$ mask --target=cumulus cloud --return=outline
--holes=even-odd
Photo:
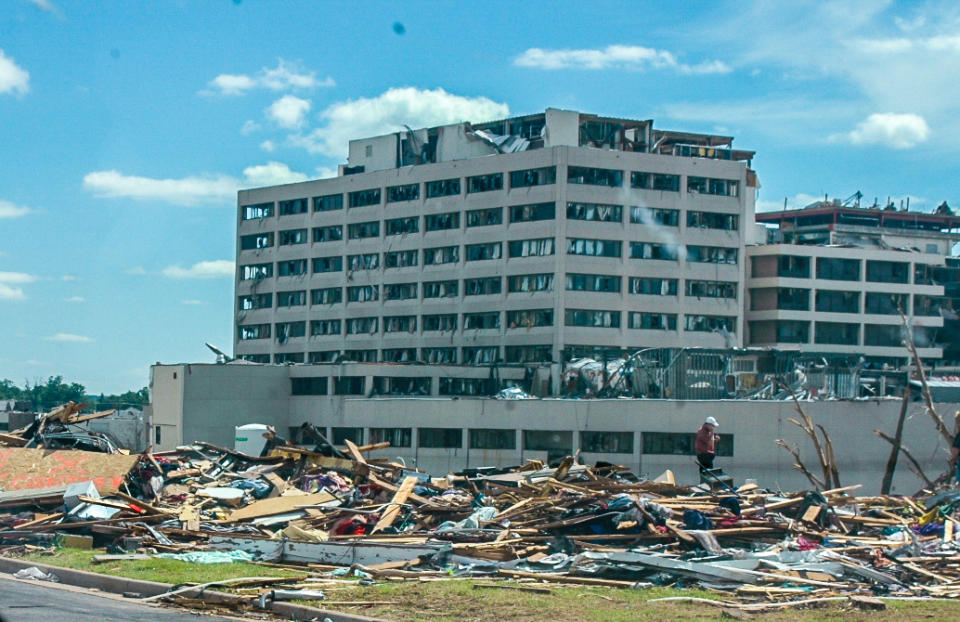
[[[227,260],[212,260],[210,261],[200,261],[187,268],[183,268],[178,264],[163,269],[162,274],[167,277],[177,279],[207,279],[231,277],[234,275],[235,265],[233,261]]]
[[[265,140],[260,143],[259,147],[264,151],[271,153],[276,150],[276,144],[271,140]]]
[[[240,132],[244,135],[248,135],[260,131],[263,127],[255,121],[251,120],[247,120],[241,128]]]
[[[0,219],[9,219],[18,218],[29,214],[32,210],[29,208],[23,206],[19,206],[4,200],[0,200]]]
[[[440,88],[432,90],[406,87],[390,89],[376,97],[351,100],[334,103],[319,113],[324,125],[307,134],[298,134],[290,136],[290,143],[306,149],[311,153],[337,157],[345,157],[349,140],[402,130],[404,126],[419,127],[433,126],[464,121],[485,121],[509,116],[509,107],[504,103],[498,103],[486,97],[469,97],[452,94]]]
[[[563,69],[577,69],[596,70],[612,68],[622,68],[638,70],[665,69],[673,70],[683,74],[724,74],[733,70],[720,60],[711,60],[692,65],[679,62],[674,54],[668,51],[641,46],[621,45],[613,45],[600,49],[553,49],[529,48],[514,60],[515,65],[523,67],[552,70]]]
[[[29,73],[17,65],[13,59],[5,55],[4,51],[0,48],[0,94],[11,93],[24,94],[29,91]]]
[[[167,178],[161,179],[125,174],[117,170],[97,171],[86,174],[83,180],[83,187],[98,197],[158,201],[187,206],[214,203],[224,203],[235,200],[237,189],[297,182],[306,180],[308,176],[292,170],[285,164],[271,161],[263,165],[251,166],[244,169],[242,179],[223,174],[194,175],[180,178]]]
[[[876,113],[870,115],[845,136],[851,143],[859,145],[881,145],[897,149],[908,149],[926,141],[930,133],[930,129],[925,119],[921,116],[909,113],[904,114],[890,113]]]
[[[44,337],[45,342],[46,341],[68,343],[88,343],[93,341],[93,339],[87,336],[69,333],[58,333],[50,336]]]
[[[285,129],[298,129],[303,126],[307,114],[311,107],[311,101],[288,94],[273,102],[265,111],[266,117],[276,125]]]
[[[38,280],[38,277],[30,274],[19,272],[12,272],[0,271],[0,301],[25,301],[27,297],[22,285],[32,283]]]
[[[318,179],[324,179],[337,177],[339,173],[338,167],[332,167],[318,166],[315,170],[315,177]]]
[[[316,77],[316,72],[302,70],[294,64],[290,64],[279,58],[277,67],[272,69],[265,67],[255,74],[220,74],[208,83],[208,88],[200,93],[206,95],[242,95],[255,89],[266,89],[276,91],[292,89],[309,89],[335,86],[334,80],[330,77],[321,80]]]

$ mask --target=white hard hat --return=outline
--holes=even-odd
[[[718,427],[719,425],[717,421],[713,416],[710,416],[705,419],[705,424],[710,424],[714,426],[714,427]]]

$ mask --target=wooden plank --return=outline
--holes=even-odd
[[[399,514],[401,507],[407,500],[412,492],[414,487],[418,481],[418,478],[414,476],[406,476],[396,492],[390,504],[382,514],[380,519],[371,532],[371,535],[391,526]]]
[[[810,505],[804,513],[800,520],[807,522],[814,522],[822,509],[821,506],[815,505]]]
[[[236,509],[229,515],[227,520],[231,522],[281,514],[296,511],[299,506],[318,505],[337,500],[336,497],[326,491],[313,494],[275,497],[256,501],[244,507]]]
[[[285,480],[275,473],[268,473],[260,476],[266,481],[271,484],[272,488],[268,496],[270,498],[280,496],[286,488],[287,484]]]

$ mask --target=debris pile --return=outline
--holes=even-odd
[[[724,590],[742,601],[763,602],[858,596],[960,597],[960,491],[947,489],[920,497],[853,496],[859,486],[793,493],[765,490],[752,483],[738,488],[678,485],[669,471],[655,480],[642,480],[616,464],[583,465],[570,456],[554,468],[534,460],[513,469],[476,469],[439,478],[390,461],[368,459],[365,455],[388,444],[335,447],[313,428],[311,449],[275,441],[264,456],[251,456],[201,442],[172,451],[126,456],[71,450],[48,451],[27,447],[0,447],[0,554],[15,555],[71,537],[73,544],[108,547],[103,562],[158,554],[195,563],[246,561],[301,568],[312,578],[271,582],[251,596],[260,599],[291,598],[348,574],[370,581],[418,580],[430,577],[477,577],[629,588],[657,585],[696,586]]]
[[[43,447],[51,449],[77,449],[112,454],[121,453],[113,439],[102,433],[93,432],[83,428],[78,424],[116,414],[116,409],[82,414],[85,404],[78,404],[71,401],[37,417],[29,426],[11,433],[0,433],[0,446],[6,445],[17,447]]]

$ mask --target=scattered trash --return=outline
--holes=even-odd
[[[59,578],[53,573],[46,573],[34,566],[20,570],[14,573],[13,577],[20,579],[27,579],[51,582],[59,582]]]

